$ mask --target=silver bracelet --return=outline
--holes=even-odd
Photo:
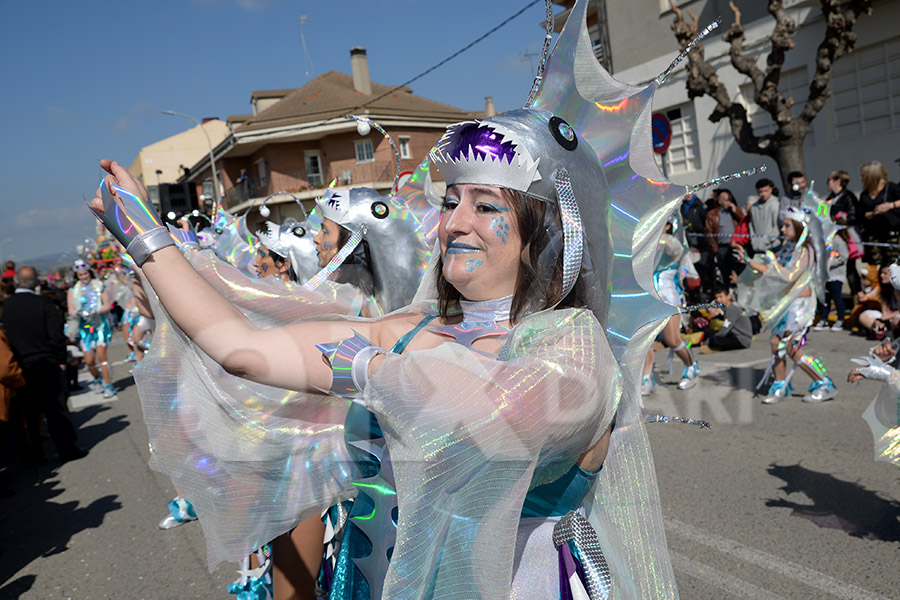
[[[138,267],[142,266],[152,253],[164,247],[175,245],[175,243],[166,227],[157,227],[141,234],[134,238],[129,244],[126,251],[132,258]]]
[[[371,342],[354,330],[353,337],[344,339],[337,342],[316,345],[332,370],[332,384],[329,392],[333,395],[348,398],[357,398],[361,396],[368,379],[368,366],[372,359],[379,353],[386,354],[385,350],[372,344]]]

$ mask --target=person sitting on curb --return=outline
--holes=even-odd
[[[721,308],[709,308],[708,312],[713,321],[719,320],[722,326],[716,331],[711,327],[707,327],[707,344],[701,347],[701,353],[749,348],[752,340],[752,326],[751,321],[744,308],[735,303],[730,289],[724,286],[717,289],[715,295],[715,301],[725,306]]]

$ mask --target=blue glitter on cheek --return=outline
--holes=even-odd
[[[466,263],[467,266],[465,271],[469,272],[473,271],[475,268],[479,267],[483,264],[483,260],[467,260]]]
[[[503,244],[507,244],[507,239],[510,227],[506,222],[503,216],[502,216],[492,218],[491,228],[501,240]]]
[[[268,266],[265,262],[260,265],[260,269],[263,273],[267,273],[268,271]]]
[[[326,251],[330,251],[332,249],[332,245],[331,242],[327,241],[323,241],[323,246]]]

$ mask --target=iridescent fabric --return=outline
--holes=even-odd
[[[740,296],[745,307],[758,312],[768,329],[775,328],[786,315],[793,302],[808,292],[812,298],[811,302],[815,307],[815,254],[804,244],[795,248],[786,264],[782,264],[771,252],[767,252],[765,261],[768,268],[762,274],[748,267],[739,277]]]
[[[659,240],[660,251],[654,275],[654,283],[660,299],[671,306],[680,306],[684,303],[683,292],[681,285],[681,270],[683,251],[682,243],[674,236],[670,234],[663,234]]]
[[[365,405],[378,416],[390,449],[401,509],[397,544],[385,582],[387,598],[407,596],[410,590],[434,589],[436,598],[509,597],[525,581],[544,577],[533,562],[514,563],[517,548],[546,555],[554,569],[549,580],[555,587],[555,549],[546,536],[518,527],[524,498],[529,487],[555,480],[569,471],[580,453],[596,441],[609,424],[621,391],[614,359],[598,322],[589,311],[570,309],[532,315],[513,330],[508,361],[490,360],[455,343],[388,358],[366,388]],[[180,491],[194,503],[207,539],[209,563],[239,559],[259,545],[335,503],[354,496],[352,461],[343,439],[349,401],[275,390],[227,375],[187,341],[158,306],[157,336],[170,353],[150,356],[135,369],[153,449],[152,467],[170,476]],[[665,565],[627,531],[648,517],[642,513],[655,502],[649,494],[619,498],[615,488],[622,480],[640,477],[654,485],[654,476],[633,463],[650,458],[638,411],[621,406],[611,454],[585,507],[608,555],[620,597],[638,597],[648,585],[659,598],[657,582],[634,576],[628,565],[639,556],[642,564]],[[308,316],[331,307],[326,299],[307,298],[301,302]]]
[[[900,466],[900,371],[894,369],[891,373],[889,380],[884,383],[879,393],[863,414],[863,418],[869,426],[873,434],[875,460],[880,460]]]
[[[183,253],[197,272],[221,294],[239,309],[258,327],[267,327],[287,324],[318,313],[309,303],[322,302],[332,309],[321,312],[335,314],[358,315],[364,305],[377,312],[377,308],[371,303],[352,285],[326,282],[313,293],[303,291],[300,284],[282,281],[274,277],[260,279],[248,276],[241,270],[221,260],[209,250],[186,248]]]
[[[224,560],[240,561],[244,556],[309,517],[318,517],[323,509],[356,495],[352,481],[352,462],[343,439],[344,425],[350,401],[327,396],[301,394],[257,384],[228,374],[184,336],[151,293],[156,323],[153,351],[133,369],[151,445],[150,467],[169,476],[180,493],[194,504],[207,540],[207,557],[211,567]],[[200,250],[188,252],[194,267],[260,327],[353,310],[352,303],[329,286],[293,298],[274,288],[267,289],[265,280],[254,281],[254,288],[243,285],[247,280],[240,272]]]
[[[239,217],[232,215],[219,206],[213,226],[213,230],[215,234],[215,240],[213,244],[217,256],[245,273],[250,274],[254,273],[252,265],[256,252],[258,241],[247,229],[246,214]]]

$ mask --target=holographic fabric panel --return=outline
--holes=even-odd
[[[876,461],[885,461],[900,467],[900,371],[893,369],[889,379],[882,387],[879,393],[873,401],[867,408],[862,416],[869,426],[872,432],[874,445],[874,456]]]
[[[621,390],[616,365],[597,318],[584,308],[541,312],[525,318],[511,333],[508,361],[487,360],[457,344],[444,344],[434,349],[388,357],[366,387],[366,406],[378,416],[390,449],[400,509],[396,544],[385,584],[385,598],[406,597],[411,590],[433,589],[435,599],[510,598],[513,578],[528,578],[532,566],[521,564],[513,575],[522,504],[536,469],[567,467],[603,434],[613,415]],[[530,590],[532,597],[555,597],[556,570],[547,579],[551,588]],[[556,550],[551,544],[535,549],[555,565]]]
[[[768,252],[767,270],[761,273],[747,267],[738,279],[739,294],[745,307],[758,312],[763,320],[766,327],[770,329],[776,326],[787,313],[790,306],[809,289],[814,310],[815,304],[815,256],[805,244],[795,251],[785,266],[781,264]],[[806,315],[800,315],[795,319],[798,323],[806,321]]]
[[[319,516],[326,507],[355,496],[352,466],[343,437],[348,400],[313,394],[306,395],[256,384],[228,374],[184,336],[174,324],[147,285],[157,323],[152,351],[133,369],[152,446],[150,467],[170,477],[179,491],[195,505],[207,542],[207,559],[211,567],[224,560],[236,561],[306,518]],[[299,294],[300,286],[288,286],[279,281],[251,279],[207,250],[188,249],[185,253],[198,273],[259,327],[271,327],[325,315],[357,315],[360,308],[360,295],[349,286],[326,282],[316,291]]]

